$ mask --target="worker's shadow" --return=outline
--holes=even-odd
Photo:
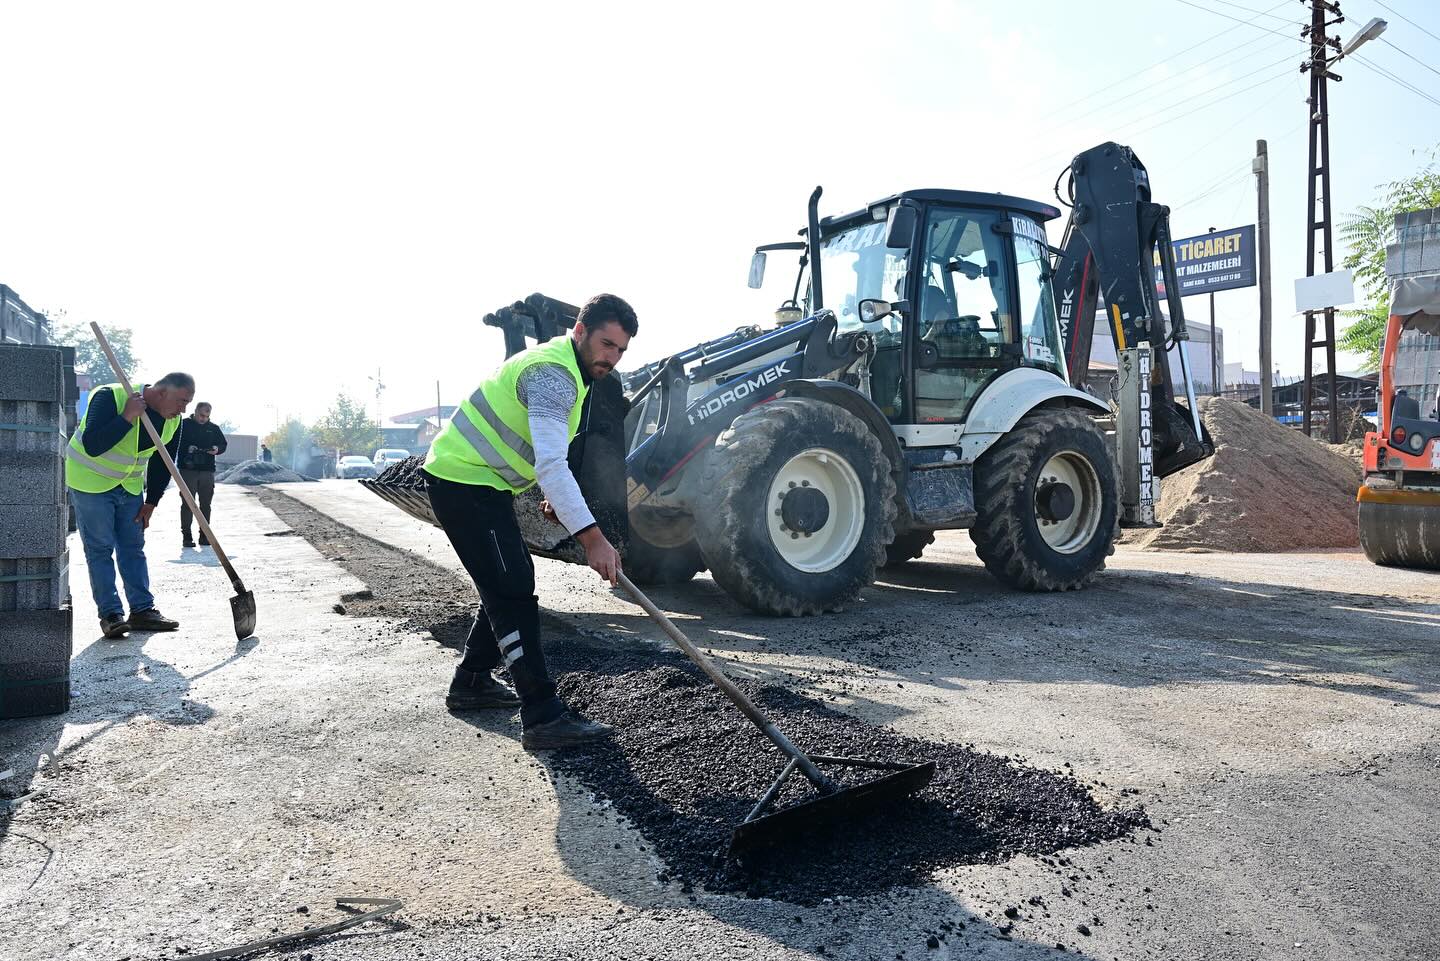
[[[178,557],[167,558],[167,563],[191,566],[220,567],[221,565],[218,557],[212,550],[197,548],[183,548]],[[241,555],[226,553],[232,561]]]
[[[145,652],[150,633],[135,633],[122,640],[95,639],[70,661],[71,705],[64,714],[0,722],[0,771],[11,770],[10,776],[0,779],[0,797],[9,801],[0,811],[0,845],[11,831],[11,819],[4,811],[19,798],[22,804],[43,804],[47,791],[70,776],[69,759],[85,745],[140,719],[171,727],[204,724],[214,716],[212,708],[190,696],[191,683],[242,658],[261,642],[253,637],[237,643],[233,653],[194,675],[184,675],[171,664]]]

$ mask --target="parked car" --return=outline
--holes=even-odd
[[[391,465],[403,461],[411,455],[408,450],[397,448],[383,448],[376,451],[373,460],[373,465],[377,471],[382,472]]]
[[[359,455],[347,455],[340,458],[336,467],[336,476],[341,479],[375,478],[379,473],[369,459]]]

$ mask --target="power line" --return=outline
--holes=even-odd
[[[1251,85],[1223,96],[1185,112],[1138,131],[1131,133],[1131,137],[1139,136],[1189,116],[1194,113],[1233,98],[1249,91],[1273,82],[1290,74],[1290,69],[1286,68],[1280,72]]]
[[[1230,0],[1210,0],[1210,2],[1222,4],[1258,16],[1264,16],[1297,26],[1303,27],[1307,25],[1304,22],[1295,20],[1271,13],[1275,8],[1270,8],[1270,11],[1257,11],[1252,8],[1235,3]]]
[[[1240,23],[1277,36],[1282,36],[1300,43],[1306,43],[1298,37],[1256,24],[1252,21],[1247,21],[1223,12],[1203,6],[1190,0],[1173,0],[1175,2]]]
[[[1246,74],[1239,76],[1193,95],[1196,98],[1202,97],[1262,72],[1268,71],[1282,64],[1288,64],[1293,60],[1292,55],[1287,55]],[[1168,107],[1133,119],[1129,123],[1139,123],[1168,112],[1172,109]],[[1280,74],[1275,76],[1282,76],[1291,72],[1288,68]]]
[[[1373,0],[1377,5],[1398,17],[1434,39],[1440,42],[1440,36],[1438,36],[1419,24],[1400,13],[1379,0]]]
[[[1440,76],[1440,70],[1436,70],[1436,68],[1415,57],[1383,37],[1380,40],[1399,52],[1403,55],[1434,73]]]
[[[1440,100],[1386,69],[1356,54],[1350,55],[1356,61],[1407,90],[1437,106],[1440,106]]]
[[[1070,122],[1077,122],[1105,110],[1114,108],[1128,100],[1137,97],[1143,97],[1142,104],[1172,98],[1172,94],[1165,90],[1153,86],[1139,88],[1127,94],[1101,104],[1081,113],[1065,117]],[[1174,82],[1185,74],[1203,68],[1218,69],[1263,52],[1277,49],[1281,44],[1271,43],[1259,50],[1246,52],[1238,57],[1193,65],[1167,79],[1169,83]],[[1257,36],[1233,49],[1231,53],[1238,53],[1255,43],[1266,41],[1265,37]]]
[[[1046,114],[1045,118],[1051,117],[1124,83],[1141,76],[1158,66],[1173,62],[1188,53],[1238,29],[1238,25],[1227,28],[1175,53],[1154,62],[1147,66],[1065,104]],[[1287,5],[1290,0],[1282,0],[1264,13],[1268,13]]]

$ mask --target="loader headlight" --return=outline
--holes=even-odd
[[[1408,446],[1413,452],[1418,453],[1422,450],[1426,439],[1420,434],[1412,434],[1409,439]]]

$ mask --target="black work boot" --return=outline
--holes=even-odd
[[[183,532],[182,548],[191,548],[195,547],[195,543],[189,531]]]
[[[563,714],[551,721],[525,727],[522,734],[522,747],[528,751],[562,749],[592,742],[609,736],[614,730],[610,726],[583,718],[567,709]]]
[[[108,639],[121,639],[130,631],[130,626],[122,614],[103,615],[100,619],[100,628],[104,637]]]
[[[153,607],[139,612],[132,612],[128,620],[129,627],[133,631],[146,631],[151,632],[172,631],[178,629],[179,625],[178,621],[164,617],[157,609]]]
[[[449,710],[464,711],[498,708],[513,709],[520,706],[520,699],[511,688],[498,680],[488,671],[470,671],[458,666],[446,697],[446,705]]]

